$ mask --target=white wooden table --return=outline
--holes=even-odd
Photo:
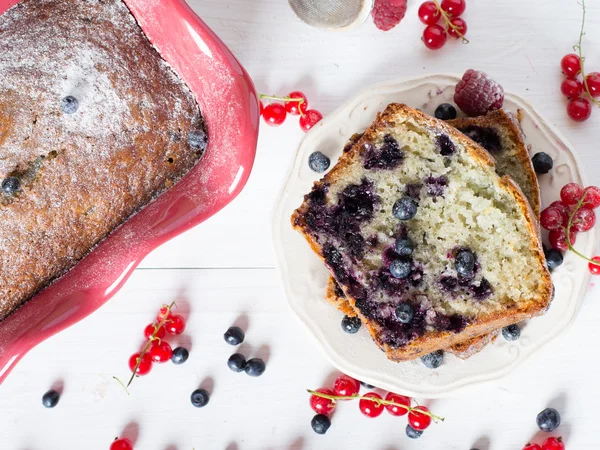
[[[91,317],[43,343],[28,354],[0,388],[1,450],[107,449],[115,435],[137,436],[136,449],[178,450],[205,449],[249,450],[366,449],[519,449],[536,434],[535,415],[548,405],[556,406],[564,416],[560,430],[570,450],[600,449],[598,430],[600,426],[598,377],[600,328],[600,286],[593,286],[573,328],[497,385],[454,398],[426,402],[434,412],[447,418],[445,423],[433,426],[416,442],[404,436],[405,419],[384,414],[378,419],[363,418],[356,404],[342,404],[327,435],[318,437],[310,428],[311,413],[305,388],[318,388],[337,375],[287,308],[275,271],[269,226],[272,207],[290,162],[303,133],[294,119],[277,129],[262,127],[255,168],[245,191],[219,215],[160,248],[147,258],[118,295]],[[419,40],[423,29],[416,14],[419,3],[411,0],[406,18],[399,27],[385,34],[376,30],[371,21],[350,34],[332,34],[311,29],[295,19],[285,0],[190,0],[193,7],[233,50],[252,76],[259,91],[284,95],[297,88],[307,93],[310,104],[327,114],[366,85],[385,80],[438,72],[461,73],[468,68],[484,69],[510,90],[529,98],[580,152],[590,184],[600,184],[600,110],[586,123],[577,125],[566,118],[565,101],[560,94],[560,60],[578,39],[581,11],[576,1],[534,0],[468,1],[469,46],[454,42],[437,52],[427,51]],[[129,398],[111,375],[127,376],[127,360],[141,342],[141,333],[161,303],[179,298],[182,311],[189,311],[189,321],[183,342],[192,349],[189,361],[181,366],[156,366],[149,376],[135,380]],[[234,349],[223,342],[222,333],[241,316],[248,326],[243,352],[267,359],[266,374],[256,379],[230,372],[225,363]],[[588,22],[585,43],[588,69],[600,70],[600,1],[588,0]],[[50,411],[42,407],[41,395],[56,382],[65,387],[59,405]],[[208,407],[199,410],[191,406],[188,395],[201,384],[213,392]]]

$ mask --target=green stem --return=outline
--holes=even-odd
[[[299,111],[301,116],[304,116],[304,112],[302,110],[301,105],[304,104],[304,98],[281,97],[264,94],[258,93],[259,99],[267,99],[280,101],[287,102],[297,102],[298,104],[298,109]]]
[[[433,0],[438,10],[444,19],[448,27],[452,28],[461,39],[464,44],[468,44],[470,41],[459,31],[458,27],[451,23],[450,17],[448,15],[441,7],[437,0]]]
[[[366,399],[371,401],[379,405],[388,405],[400,407],[404,409],[408,412],[415,411],[419,412],[421,414],[431,417],[435,421],[442,421],[446,420],[442,417],[437,416],[428,411],[426,411],[416,408],[411,407],[406,405],[383,399],[380,399],[372,397],[355,395],[356,396],[339,396],[326,394],[316,391],[311,390],[307,390],[308,393],[315,396],[325,398],[336,401],[337,400],[343,400]]]
[[[585,59],[583,55],[582,44],[582,40],[585,33],[584,31],[586,15],[586,11],[585,0],[581,0],[582,12],[582,22],[578,44],[574,47],[578,52],[578,57],[579,55],[581,69],[580,70],[583,80],[583,84],[588,95],[591,101],[598,106],[600,106],[600,101],[596,100],[592,95],[589,88],[586,77],[584,69],[584,61]]]
[[[587,194],[588,193],[584,192],[583,196],[578,202],[572,213],[569,216],[569,220],[566,229],[563,226],[563,230],[565,230],[566,236],[566,241],[569,249],[577,255],[584,259],[590,263],[600,267],[600,262],[595,261],[587,257],[575,249],[572,244],[570,238],[570,231],[573,223],[573,219],[576,212],[583,206]]]

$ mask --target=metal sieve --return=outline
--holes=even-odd
[[[362,24],[368,16],[372,9],[373,5],[373,0],[289,0],[289,4],[297,16],[308,25],[319,28],[323,28],[332,30],[337,29],[348,29],[356,27]]]

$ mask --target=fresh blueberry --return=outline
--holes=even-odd
[[[441,349],[437,351],[433,352],[423,356],[421,358],[422,363],[427,367],[431,369],[435,369],[441,366],[443,362],[444,358],[444,353]]]
[[[199,408],[206,406],[209,402],[210,396],[207,390],[203,389],[196,389],[191,395],[190,399],[193,406]]]
[[[400,303],[395,310],[395,315],[399,322],[404,323],[408,323],[413,319],[414,315],[414,308],[410,304],[406,303]]]
[[[341,324],[342,328],[346,333],[350,334],[354,334],[358,332],[361,327],[361,322],[360,318],[348,316],[346,314],[342,320]]]
[[[399,259],[392,261],[389,267],[389,271],[394,278],[400,279],[404,279],[408,277],[411,273],[412,269],[412,264],[410,260]]]
[[[413,428],[408,424],[407,423],[406,430],[406,434],[409,438],[413,439],[417,439],[421,437],[423,433],[423,431],[416,430]]]
[[[55,390],[50,390],[43,395],[42,400],[43,406],[47,408],[54,408],[58,403],[60,398],[60,394]]]
[[[187,349],[183,347],[178,347],[173,350],[171,360],[174,364],[178,365],[182,364],[186,362],[189,356],[189,353]]]
[[[549,172],[553,167],[553,160],[547,153],[543,152],[539,152],[532,157],[532,161],[535,172],[539,174],[545,174]]]
[[[560,266],[563,262],[563,256],[562,254],[559,250],[552,248],[551,249],[546,252],[545,251],[546,256],[547,264],[548,269],[552,270]]]
[[[559,426],[561,422],[561,417],[557,410],[553,408],[547,408],[538,414],[536,420],[537,424],[541,431],[546,432],[552,432],[556,430]]]
[[[318,173],[322,173],[326,171],[330,165],[330,160],[327,156],[320,152],[316,151],[309,156],[308,161],[309,166],[311,170]]]
[[[452,105],[448,103],[442,103],[436,108],[435,113],[435,118],[442,120],[451,120],[457,118],[457,112],[456,108]]]
[[[322,414],[316,414],[311,421],[312,429],[318,434],[324,435],[327,432],[331,425],[331,421],[326,415]]]
[[[367,389],[373,389],[376,387],[374,386],[369,384],[362,381],[360,381],[361,386],[365,387]]]
[[[458,274],[466,278],[470,278],[474,275],[475,263],[475,257],[473,253],[467,250],[461,250],[456,256],[455,263],[455,267]]]
[[[258,358],[253,358],[248,360],[244,369],[247,375],[254,377],[258,377],[264,373],[266,367],[264,361]]]
[[[407,257],[412,255],[415,247],[414,242],[409,238],[397,238],[395,245],[395,251],[401,256]]]
[[[2,181],[1,187],[4,192],[8,194],[13,194],[20,190],[21,184],[19,178],[15,177],[8,177]]]
[[[244,371],[245,368],[247,363],[245,358],[242,354],[238,353],[234,353],[236,354],[231,355],[227,362],[228,367],[233,371],[238,373]]]
[[[393,214],[397,219],[402,220],[409,220],[413,218],[417,212],[417,204],[412,198],[408,197],[403,197],[395,202],[392,210]]]
[[[203,152],[205,151],[208,143],[208,136],[204,131],[200,130],[196,130],[194,131],[190,131],[188,135],[188,143],[192,148],[197,149]]]
[[[79,104],[78,100],[75,97],[71,96],[65,96],[61,101],[61,108],[64,114],[73,114],[78,110]]]
[[[236,326],[231,326],[224,334],[224,338],[227,343],[233,346],[236,346],[242,343],[244,340],[245,335],[242,329]]]
[[[508,341],[515,341],[519,339],[521,331],[518,325],[517,324],[513,324],[503,328],[502,333],[503,337]]]

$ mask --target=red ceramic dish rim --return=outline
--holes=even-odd
[[[69,272],[34,297],[0,323],[0,383],[4,380],[20,359],[38,343],[88,316],[106,302],[120,289],[143,258],[160,245],[209,218],[234,199],[244,187],[253,165],[258,135],[259,111],[257,95],[252,82],[245,70],[223,43],[190,8],[183,0],[124,0],[149,39],[160,53],[192,90],[199,102],[209,132],[209,145],[203,158],[179,183],[132,217],[103,241]],[[0,0],[0,15],[19,1]]]

